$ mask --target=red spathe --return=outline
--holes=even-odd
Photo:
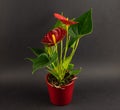
[[[65,36],[67,32],[66,31],[66,30],[60,27],[56,28],[55,28],[47,33],[42,39],[41,41],[42,43],[47,45],[50,46],[54,46],[55,44],[53,40],[52,35],[56,36],[55,37],[56,43],[60,42],[62,39],[63,41],[63,39]]]

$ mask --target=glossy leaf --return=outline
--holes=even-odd
[[[69,47],[73,48],[74,46],[75,41],[77,41],[81,36],[77,37],[73,37],[69,42],[68,47]]]
[[[34,58],[29,58],[29,60],[33,62],[33,69],[32,73],[33,73],[39,69],[48,65],[49,63],[49,59],[47,55],[48,54],[42,53],[44,54],[40,54],[38,57]]]
[[[80,73],[82,69],[81,67],[79,70],[73,70],[69,72],[71,76],[72,75],[76,75]]]
[[[30,48],[31,51],[37,56],[45,52],[43,49],[37,48]]]
[[[72,70],[74,68],[74,64],[69,64],[67,69],[70,70]]]
[[[59,75],[53,70],[51,70],[47,69],[48,73],[52,74],[55,78],[59,80]]]
[[[50,56],[49,60],[50,60],[49,64],[50,63],[54,62],[57,58],[57,53],[55,52]]]
[[[69,33],[71,37],[72,37],[70,42],[69,43],[69,47],[71,47],[76,40],[83,37],[84,36],[92,33],[93,29],[92,20],[92,9],[90,9],[90,10],[82,15],[76,19],[74,20],[78,22],[77,24],[73,25],[69,28]]]
[[[64,24],[59,20],[58,19],[53,28],[57,28],[60,27],[65,29],[66,27],[66,25]]]

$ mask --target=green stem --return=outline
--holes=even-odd
[[[61,39],[61,46],[60,57],[60,64],[62,64],[62,59],[63,47],[63,41]]]
[[[57,67],[59,64],[59,57],[58,50],[58,46],[59,45],[55,44],[55,48],[57,55]]]
[[[80,39],[78,39],[75,43],[75,44],[71,53],[69,57],[69,63],[70,63],[75,53],[78,46],[79,42]]]
[[[69,39],[68,30],[69,26],[67,25],[66,24],[66,29],[67,33],[66,38],[66,45],[65,49],[64,60],[65,60],[68,48]]]
[[[76,42],[75,47],[74,45],[73,50],[71,54],[71,56],[72,58],[75,53],[79,43],[80,37]]]

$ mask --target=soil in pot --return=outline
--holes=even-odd
[[[64,86],[72,82],[72,81],[74,77],[73,75],[69,75],[69,73],[66,73],[63,81],[61,82],[57,82],[59,81],[55,78],[57,77],[55,77],[51,74],[49,74],[48,78],[48,82],[53,85],[58,86]]]

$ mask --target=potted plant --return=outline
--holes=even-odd
[[[41,39],[41,43],[44,45],[44,49],[36,48],[30,48],[35,55],[35,58],[26,58],[29,60],[33,63],[33,69],[32,73],[34,73],[41,68],[46,67],[47,71],[48,71],[46,77],[46,81],[51,102],[56,105],[65,105],[70,103],[72,99],[73,90],[74,86],[74,80],[77,78],[76,75],[81,72],[81,68],[80,68],[76,70],[74,68],[74,64],[71,63],[73,57],[75,53],[79,43],[80,39],[87,35],[92,33],[92,9],[89,10],[77,18],[71,19],[69,19],[63,16],[63,14],[54,13],[54,17],[57,18],[57,21],[51,30]]]

